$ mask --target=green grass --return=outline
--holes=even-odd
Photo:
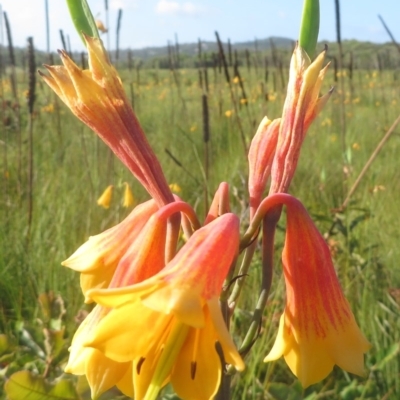
[[[398,197],[400,186],[398,162],[400,143],[398,134],[393,135],[364,178],[347,209],[342,213],[335,212],[380,139],[400,112],[400,86],[392,71],[355,71],[353,84],[345,76],[345,98],[346,132],[344,153],[341,137],[339,84],[328,104],[309,131],[290,192],[302,200],[333,248],[334,261],[343,287],[362,330],[374,346],[366,357],[366,378],[357,378],[337,369],[323,382],[304,391],[282,361],[263,365],[262,360],[270,349],[276,334],[278,318],[284,308],[284,288],[278,250],[273,286],[260,337],[246,360],[247,370],[234,378],[233,399],[317,399],[395,399],[400,391],[400,363],[395,345],[400,341],[400,298],[392,295],[400,287],[399,248],[400,212]],[[20,158],[14,101],[8,84],[4,82],[4,102],[0,168],[1,174],[0,219],[0,330],[17,340],[16,327],[22,320],[33,331],[38,328],[39,305],[37,300],[40,293],[51,290],[62,295],[66,306],[65,322],[67,343],[77,326],[73,319],[83,304],[78,274],[61,266],[60,262],[65,259],[90,236],[98,233],[122,220],[130,212],[121,206],[124,181],[129,182],[138,203],[148,198],[147,194],[106,147],[61,104],[44,84],[39,81],[34,124],[34,166],[33,221],[29,238],[27,172],[28,165],[27,112],[22,93],[28,86],[20,72],[19,83],[22,146]],[[140,70],[140,82],[126,70],[120,72],[127,89],[133,78],[135,111],[164,169],[168,182],[178,184],[182,189],[180,196],[196,208],[200,216],[204,215],[204,186],[209,189],[209,202],[220,181],[230,183],[232,209],[247,220],[247,163],[234,113],[228,118],[225,112],[233,109],[224,75],[209,68],[210,93],[209,97],[211,137],[210,146],[210,172],[207,181],[203,170],[204,149],[202,134],[201,92],[197,70],[178,70],[180,85],[178,89],[169,70]],[[272,119],[280,116],[285,92],[274,70],[264,88],[269,92],[269,102],[259,88],[265,72],[243,69],[245,87],[249,97],[248,107],[240,105],[240,118],[248,143],[265,113]],[[256,262],[247,281],[233,325],[233,333],[238,343],[244,336],[256,301],[260,272]],[[109,184],[114,184],[114,198],[108,210],[97,207],[96,200]],[[331,72],[326,78],[323,93],[335,82]],[[177,165],[165,152],[166,147],[185,168]],[[277,237],[277,249],[282,249],[283,235]],[[239,85],[234,85],[235,96],[240,97]],[[278,90],[272,91],[274,74]]]

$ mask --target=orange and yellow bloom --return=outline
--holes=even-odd
[[[79,346],[99,351],[104,357],[118,363],[120,368],[124,368],[126,363],[131,362],[133,369],[133,386],[136,398],[145,398],[147,392],[155,385],[157,394],[160,388],[170,381],[179,396],[190,399],[194,392],[197,399],[212,399],[218,389],[222,371],[221,362],[214,345],[217,341],[221,344],[225,360],[241,371],[244,367],[243,361],[237,352],[228,332],[219,307],[218,299],[222,284],[237,254],[239,239],[239,219],[233,214],[227,213],[195,232],[173,260],[157,274],[137,284],[104,289],[92,289],[87,295],[104,309],[109,310],[90,332],[86,330],[84,343]],[[163,359],[162,354],[170,350],[175,357]],[[126,275],[131,273],[128,269]]]
[[[277,336],[274,346],[264,361],[273,361],[283,356],[292,372],[298,377],[304,387],[318,382],[326,377],[336,365],[349,372],[359,375],[364,374],[364,354],[371,347],[358,327],[349,305],[342,291],[333,266],[329,248],[301,203],[292,199],[287,202],[287,225],[285,245],[282,256],[286,288],[286,305],[284,313],[281,317]]]
[[[130,105],[117,72],[110,62],[101,40],[85,36],[88,52],[89,70],[81,70],[72,60],[65,51],[60,51],[60,56],[64,66],[46,66],[50,76],[40,73],[45,81],[78,118],[98,134],[100,138],[104,141],[142,184],[160,206],[174,201],[160,165],[150,146]]]
[[[325,58],[325,51],[318,55],[312,63],[304,50],[298,44],[295,49],[291,60],[288,86],[286,99],[284,105],[282,117],[280,124],[278,140],[275,154],[271,169],[271,177],[270,194],[274,193],[287,192],[294,174],[300,154],[301,147],[308,129],[312,122],[326,103],[330,96],[330,92],[319,98],[321,85],[329,65],[323,67],[323,63]]]
[[[146,189],[153,199],[136,207],[124,221],[102,233],[92,237],[62,264],[81,273],[81,288],[87,302],[96,302],[95,306],[76,332],[71,345],[67,372],[87,376],[94,398],[115,385],[125,394],[136,399],[153,400],[166,384],[170,383],[182,399],[210,400],[217,394],[223,375],[224,361],[240,371],[244,369],[244,363],[230,336],[220,308],[219,300],[225,278],[229,289],[239,251],[253,242],[243,259],[245,263],[252,260],[261,224],[263,233],[263,287],[264,293],[269,280],[264,278],[272,270],[274,232],[284,204],[287,209],[286,239],[282,257],[286,286],[286,304],[275,343],[265,361],[271,361],[283,356],[292,371],[306,387],[326,377],[335,365],[360,376],[363,372],[363,356],[370,346],[359,329],[338,281],[327,245],[300,202],[287,194],[295,170],[306,131],[330,95],[318,97],[326,69],[323,52],[312,62],[300,46],[296,47],[291,61],[289,85],[282,117],[272,121],[264,117],[252,141],[249,152],[249,181],[250,227],[241,240],[239,218],[230,212],[228,184],[220,183],[202,228],[192,208],[171,193],[181,191],[177,184],[168,185],[161,168],[129,104],[119,76],[107,57],[100,39],[85,37],[89,55],[89,70],[81,70],[65,52],[59,52],[64,66],[46,66],[50,75],[42,77],[77,116],[101,137]],[[111,198],[111,186],[98,201],[103,206],[108,208]],[[131,206],[135,200],[126,183],[124,206]],[[262,200],[270,178],[270,195]],[[180,225],[185,233],[184,241],[179,242]],[[233,313],[235,300],[225,308]],[[216,343],[222,351],[222,356],[216,349]]]

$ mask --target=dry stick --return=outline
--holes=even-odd
[[[236,62],[235,61],[234,70],[234,74],[238,79],[241,90],[242,99],[244,100],[248,118],[250,126],[254,127],[256,121],[252,118],[248,104],[248,98],[245,91],[243,80],[239,71],[238,63]]]
[[[49,15],[48,0],[45,0],[45,10],[46,28],[46,47],[47,53],[49,56],[50,52],[50,30],[49,19]]]
[[[105,0],[105,9],[106,17],[107,39],[107,49],[109,54],[110,60],[111,62],[110,43],[110,32],[109,19],[109,15],[108,0]]]
[[[228,54],[229,66],[232,67],[232,48],[231,43],[229,37],[228,40]]]
[[[164,150],[167,154],[173,161],[177,166],[178,166],[189,176],[198,184],[201,185],[201,182],[193,175],[190,172],[172,153],[166,148]]]
[[[7,205],[9,204],[8,187],[8,136],[8,131],[5,125],[5,115],[6,103],[4,98],[3,83],[3,73],[5,70],[4,66],[3,53],[3,27],[1,15],[2,15],[2,8],[0,4],[0,101],[2,105],[1,109],[2,111],[1,120],[2,132],[4,133],[3,154],[3,170],[1,173],[5,179],[2,179],[3,183],[4,204]],[[8,212],[6,215],[6,228],[5,232],[8,232]]]
[[[178,96],[182,103],[184,113],[187,114],[187,110],[185,101],[183,97],[180,83],[179,78],[177,74],[175,59],[170,42],[168,42],[168,53],[169,57],[170,69],[172,73],[176,87],[177,87]]]
[[[377,156],[397,126],[400,122],[400,114],[386,133],[374,151],[365,165],[354,183],[349,191],[347,196],[343,203],[338,210],[343,211],[347,206],[349,202],[352,195],[353,195],[370,166]]]
[[[395,39],[392,33],[389,28],[386,24],[382,17],[379,14],[378,17],[383,25],[386,31],[390,37],[393,43],[397,48],[400,53],[400,46]]]
[[[180,67],[180,54],[179,43],[177,33],[175,33],[175,52],[176,68],[179,69]]]
[[[135,107],[135,97],[133,81],[133,56],[131,48],[129,48],[128,51],[127,55],[128,61],[128,67],[130,79],[130,85],[129,83],[130,89],[131,105],[133,110]]]
[[[338,67],[340,72],[340,80],[341,96],[340,94],[341,99],[340,103],[341,107],[340,106],[341,118],[341,137],[342,149],[343,157],[346,157],[346,120],[344,98],[345,100],[345,95],[344,78],[342,73],[343,69],[343,52],[341,40],[340,14],[340,7],[339,0],[335,0],[336,29],[337,37],[337,41],[339,50],[338,61]],[[345,158],[345,165],[349,161]]]
[[[66,39],[68,49],[67,52],[72,60],[74,60],[73,53],[72,54],[72,49],[70,41],[70,38],[68,34],[67,35],[67,41]]]
[[[237,102],[233,90],[231,81],[225,56],[221,40],[220,41],[219,35],[217,31],[215,31],[220,56],[224,69],[226,80],[228,84],[230,91],[231,100],[233,104],[235,113],[236,120],[240,133],[240,135],[246,159],[247,157],[248,150],[245,136],[240,117],[238,111]]]
[[[28,72],[29,76],[28,99],[29,122],[28,123],[29,156],[28,169],[28,237],[28,241],[30,236],[33,213],[33,117],[35,97],[36,73],[35,56],[33,42],[33,38],[29,36],[28,41]]]
[[[245,55],[246,61],[247,71],[250,72],[251,67],[250,58],[250,54],[248,49],[246,47],[245,51]]]
[[[63,31],[61,28],[59,31],[63,49],[67,52],[68,52],[66,43]]]
[[[208,191],[209,169],[209,145],[210,135],[209,116],[208,99],[207,95],[203,92],[202,99],[202,112],[203,132],[204,154],[204,159],[205,181],[204,189],[205,211],[205,216],[206,216],[209,208],[208,205]]]
[[[123,9],[119,9],[118,12],[117,22],[116,35],[116,63],[118,66],[119,54],[119,39],[121,23]]]
[[[18,147],[18,174],[17,172],[18,180],[18,191],[21,192],[21,185],[22,163],[22,139],[21,126],[20,105],[18,95],[17,81],[16,72],[16,65],[12,37],[11,30],[8,18],[6,12],[4,12],[4,18],[7,37],[8,44],[9,54],[11,65],[10,84],[11,82],[12,91],[16,107],[15,117],[17,137]]]

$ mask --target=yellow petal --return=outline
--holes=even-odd
[[[125,362],[140,358],[148,352],[152,344],[157,341],[158,337],[164,333],[172,317],[160,314],[143,306],[139,300],[127,303],[118,308],[112,310],[98,325],[95,331],[85,344],[86,346],[93,347],[101,351],[107,357],[119,362]]]
[[[207,302],[211,318],[214,326],[217,333],[218,340],[221,344],[226,362],[231,364],[239,371],[244,370],[245,366],[243,361],[236,349],[236,347],[228,331],[220,309],[219,302],[217,298],[213,298]]]
[[[216,339],[217,335],[211,319],[208,312],[206,312],[206,322],[204,328],[200,329],[191,329],[184,345],[177,359],[171,378],[172,385],[178,396],[184,399],[208,400],[213,398],[217,392],[219,387],[221,376],[221,361],[215,348]]]
[[[131,363],[120,363],[112,360],[106,357],[99,351],[91,348],[91,355],[86,364],[86,376],[91,388],[91,395],[94,400],[96,398],[119,382],[121,378],[127,371]]]
[[[129,367],[125,373],[116,384],[117,388],[125,395],[130,398],[134,398],[133,374],[133,362],[129,362]]]
[[[285,329],[284,314],[282,314],[280,318],[279,326],[277,335],[273,346],[268,355],[264,358],[264,362],[268,362],[277,360],[284,355],[287,351],[286,349],[291,346],[293,340],[293,336],[287,334],[287,330]]]
[[[103,207],[107,209],[109,208],[112,196],[113,186],[114,185],[109,185],[98,199],[97,202],[98,205]]]
[[[199,292],[192,288],[184,287],[178,287],[170,285],[167,285],[143,297],[142,301],[145,306],[164,314],[172,314],[180,321],[192,327],[198,328],[202,328],[204,324],[203,304]]]
[[[127,208],[133,206],[135,202],[132,192],[128,184],[128,183],[125,182],[124,198],[123,201],[123,207]]]

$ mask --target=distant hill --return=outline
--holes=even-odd
[[[170,43],[169,45],[158,47],[148,47],[140,49],[119,49],[119,67],[123,68],[130,64],[135,66],[169,68],[171,57],[174,61],[174,65],[188,68],[196,66],[198,62],[199,44],[195,43]],[[263,39],[256,39],[244,42],[231,42],[230,50],[227,42],[223,43],[224,51],[227,58],[233,59],[236,51],[240,63],[244,63],[252,58],[258,59],[259,66],[267,62],[273,65],[277,62],[287,64],[291,51],[296,43],[293,39],[280,37],[271,37]],[[374,69],[389,68],[400,68],[400,56],[396,47],[391,43],[379,44],[368,42],[361,42],[353,40],[344,40],[343,48],[345,67],[352,62],[354,68],[370,68]],[[214,64],[218,53],[217,41],[201,41],[201,51],[208,65]],[[52,59],[44,52],[38,50],[35,54],[37,66],[46,63],[60,63],[58,55],[52,54]],[[321,40],[318,45],[318,50],[322,50],[326,43],[328,46],[328,58],[333,59],[338,55],[338,47],[336,43]],[[17,66],[22,67],[26,65],[26,48],[15,48],[14,50]],[[8,48],[0,46],[1,60],[0,66],[10,65]],[[73,52],[73,58],[78,64],[82,63],[82,53]],[[111,51],[111,59],[116,61],[116,51]]]

